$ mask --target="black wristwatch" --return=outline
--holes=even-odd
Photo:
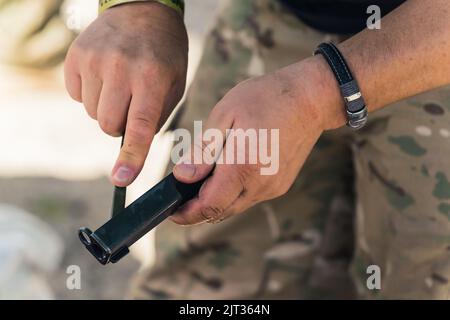
[[[322,54],[325,59],[330,66],[337,80],[346,106],[347,124],[350,127],[354,129],[360,129],[366,124],[368,115],[367,108],[359,87],[348,66],[343,56],[339,50],[332,42],[328,43],[324,43],[320,44],[313,55]]]

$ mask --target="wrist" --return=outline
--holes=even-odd
[[[184,15],[184,0],[99,0],[99,13],[103,13],[107,9],[120,5],[135,3],[141,3],[145,2],[152,3],[158,3],[164,6],[172,9],[176,11],[182,18]]]
[[[324,131],[338,128],[346,124],[346,116],[344,103],[336,80],[329,66],[321,56],[314,56],[301,61],[292,65],[293,85],[296,98],[299,103],[298,108],[302,109],[304,113],[308,112],[323,132]]]
[[[132,2],[109,9],[98,18],[105,20],[104,27],[109,27],[112,32],[114,37],[118,38],[122,33],[128,37],[140,37],[145,38],[151,35],[156,44],[160,41],[168,41],[168,39],[160,38],[168,36],[181,45],[174,50],[182,51],[187,53],[188,47],[188,37],[184,22],[180,15],[166,6],[154,1],[142,1],[138,2]],[[131,45],[139,45],[139,42],[129,43]],[[130,25],[129,21],[134,21]]]
[[[310,69],[310,77],[311,81],[309,81],[310,90],[307,91],[314,96],[315,106],[321,116],[322,123],[324,130],[332,130],[344,126],[347,122],[346,109],[339,86],[333,73],[325,59],[321,55],[309,58],[308,61],[308,66]]]

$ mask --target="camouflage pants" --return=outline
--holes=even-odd
[[[353,132],[345,128],[323,134],[289,192],[281,198],[260,204],[240,215],[216,225],[203,225],[184,228],[170,223],[164,223],[156,233],[157,263],[152,269],[141,272],[135,280],[132,296],[136,298],[198,298],[202,299],[285,298],[419,298],[444,299],[450,297],[450,175],[450,87],[445,87],[395,104],[371,115],[369,124],[361,131]],[[225,7],[215,27],[209,35],[200,67],[183,108],[176,121],[176,126],[192,128],[194,120],[204,120],[213,106],[232,87],[246,78],[266,73],[309,56],[319,43],[326,40],[340,41],[345,37],[325,34],[307,27],[273,0],[235,1]],[[381,289],[370,290],[367,286],[367,267],[378,265],[381,272]]]

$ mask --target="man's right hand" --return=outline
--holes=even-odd
[[[155,2],[142,2],[122,5],[109,9],[102,14],[74,41],[66,57],[65,68],[66,88],[73,99],[83,103],[88,114],[97,121],[104,132],[112,136],[121,136],[125,131],[124,144],[112,172],[112,182],[118,186],[127,186],[133,181],[142,169],[154,136],[183,95],[185,84],[187,65],[188,39],[182,18],[175,10]]]

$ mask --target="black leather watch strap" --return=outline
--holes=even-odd
[[[354,78],[343,56],[337,47],[332,43],[321,43],[313,54],[322,54],[325,59],[330,66],[337,80],[346,106],[347,124],[350,128],[358,129],[362,128],[367,122],[367,108],[356,80]]]

